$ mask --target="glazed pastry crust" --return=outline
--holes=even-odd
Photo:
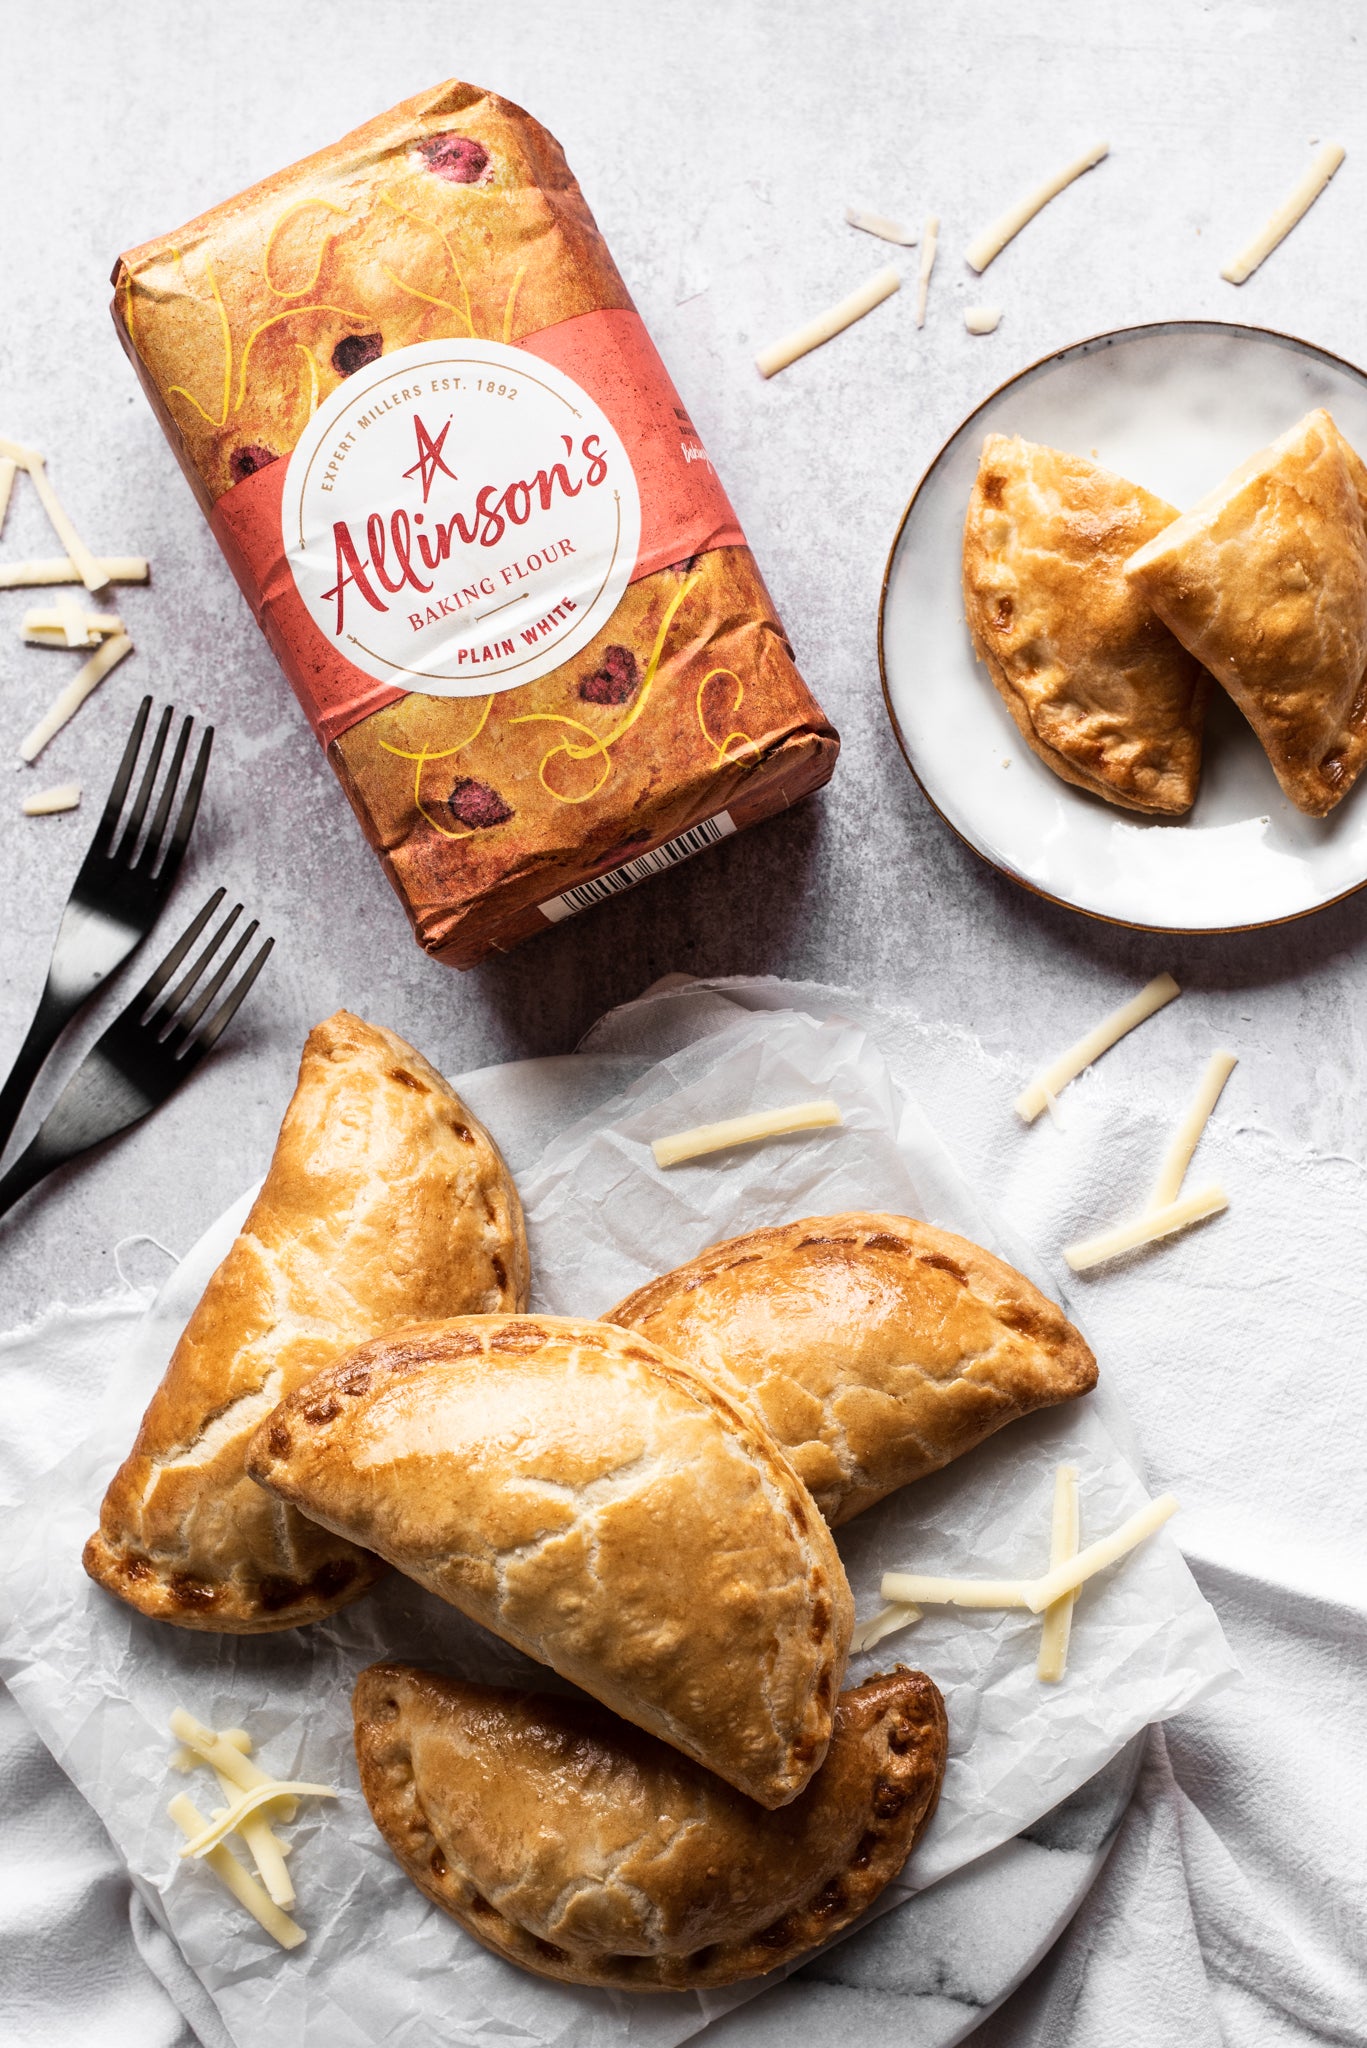
[[[361,1594],[383,1570],[379,1560],[273,1500],[247,1477],[243,1456],[253,1429],[282,1397],[364,1338],[446,1310],[519,1308],[527,1301],[529,1273],[521,1204],[497,1148],[441,1075],[395,1033],[340,1011],[311,1031],[267,1177],[238,1238],[208,1284],[145,1415],[133,1450],[110,1485],[83,1560],[90,1577],[146,1614],[190,1628],[235,1633],[270,1632],[318,1619]]]
[[[411,1880],[493,1952],[539,1975],[573,1983],[637,1991],[694,1990],[752,1978],[790,1964],[852,1923],[900,1869],[935,1809],[945,1766],[947,1734],[941,1694],[926,1676],[900,1668],[841,1696],[827,1760],[800,1798],[779,1812],[767,1812],[668,1748],[583,1699],[496,1691],[403,1666],[381,1664],[362,1672],[354,1694],[355,1737],[362,1787],[377,1826]]]
[[[1286,795],[1302,812],[1323,817],[1343,799],[1367,762],[1367,468],[1326,411],[1316,410],[1233,472],[1221,485],[1131,558],[1125,571],[1131,584],[1225,688],[1253,726]]]
[[[847,1521],[893,1490],[949,1463],[1014,1418],[1090,1391],[1098,1378],[1094,1355],[1065,1315],[1014,1268],[969,1241],[909,1217],[863,1212],[807,1219],[725,1241],[631,1295],[611,1311],[608,1320],[637,1330],[747,1401],[786,1453],[833,1527]]]
[[[1127,558],[1177,517],[1175,507],[1087,460],[1015,437],[992,434],[986,439],[966,518],[963,547],[963,588],[967,622],[975,649],[1028,746],[1061,778],[1127,809],[1177,816],[1191,808],[1198,786],[1208,678],[1122,572]]]
[[[825,1754],[853,1624],[853,1603],[838,1554],[809,1494],[765,1431],[695,1372],[634,1334],[607,1325],[543,1316],[463,1318],[416,1328],[365,1346],[283,1403],[258,1429],[246,1461],[253,1478],[325,1526],[379,1554],[437,1595],[767,1806],[783,1806],[802,1791]]]

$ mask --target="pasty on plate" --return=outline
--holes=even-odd
[[[383,1569],[379,1561],[264,1494],[245,1471],[244,1452],[255,1425],[288,1393],[363,1339],[434,1315],[525,1306],[530,1278],[520,1201],[496,1146],[441,1075],[398,1035],[341,1011],[311,1031],[266,1179],[239,1235],[204,1291],[145,1416],[132,1452],[112,1480],[83,1560],[90,1577],[148,1615],[196,1629],[241,1633],[279,1630],[317,1619],[361,1594]]]
[[[364,1670],[354,1694],[355,1736],[362,1788],[383,1838],[416,1885],[494,1953],[541,1975],[573,1983],[637,1991],[686,1990],[725,1985],[785,1966],[850,1925],[899,1870],[934,1810],[946,1761],[946,1723],[941,1695],[928,1677],[901,1668],[840,1696],[827,1760],[799,1799],[778,1812],[766,1811],[673,1750],[584,1699],[497,1691],[395,1664]]]
[[[987,436],[966,517],[963,547],[963,598],[973,645],[1027,744],[1061,778],[1125,808],[1174,816],[1189,810],[1197,793],[1208,679],[1122,573],[1127,558],[1177,517],[1176,509],[1139,486],[1085,459],[1015,437]]]
[[[589,1322],[539,1316],[467,1318],[419,1328],[367,1345],[284,1403],[259,1429],[247,1457],[251,1475],[312,1518],[381,1556],[467,1615],[769,1807],[783,1806],[802,1791],[825,1754],[853,1624],[853,1602],[837,1551],[811,1497],[763,1428],[693,1370],[629,1331]]]
[[[1061,1310],[1009,1265],[968,1241],[904,1216],[858,1213],[806,1219],[728,1240],[634,1293],[610,1312],[609,1320],[632,1328],[738,1392],[777,1439],[832,1526],[846,1521],[895,1489],[943,1466],[1016,1417],[1090,1391],[1097,1377],[1094,1355]]]
[[[1367,762],[1367,468],[1326,411],[1313,410],[1287,433],[1234,470],[1223,483],[1131,557],[1126,569],[1129,582],[1223,686],[1253,726],[1286,795],[1304,813],[1323,816],[1343,798]]]

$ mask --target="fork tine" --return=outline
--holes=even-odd
[[[176,985],[147,1020],[146,1027],[153,1036],[159,1039],[166,1035],[178,1009],[220,947],[240,915],[243,907],[239,902],[233,908],[205,947]]]
[[[160,763],[172,715],[172,708],[169,704],[162,713],[149,757],[128,822],[116,851],[115,858],[121,863],[129,861],[137,841]]]
[[[242,978],[214,1015],[199,1033],[197,1039],[183,1049],[181,1057],[198,1059],[211,1050],[254,984],[274,946],[274,937],[269,937],[264,943],[246,970]]]
[[[169,882],[177,871],[197,815],[214,738],[214,729],[211,725],[204,732],[192,774],[158,879]]]
[[[222,901],[226,892],[221,886],[211,896],[138,993],[128,1010],[142,1016],[177,968]]]
[[[191,1037],[195,1026],[226,980],[258,929],[258,920],[253,919],[241,934],[225,959],[186,1012],[175,1019],[175,1030],[180,1034],[181,1044],[177,1051],[183,1050]]]
[[[130,783],[150,712],[152,697],[148,694],[143,699],[135,719],[91,849],[100,848],[107,852],[112,850],[114,833]]]
[[[182,768],[194,720],[188,715],[184,718],[175,746],[171,762],[144,846],[138,861],[139,870],[149,873],[155,863]]]

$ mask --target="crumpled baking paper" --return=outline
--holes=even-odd
[[[544,1983],[496,1959],[423,1899],[397,1868],[367,1816],[351,1751],[349,1692],[357,1671],[377,1657],[407,1657],[491,1683],[557,1685],[552,1676],[395,1573],[369,1598],[322,1625],[259,1639],[197,1635],[145,1620],[87,1582],[78,1562],[104,1489],[185,1319],[245,1213],[248,1194],[193,1249],[140,1325],[89,1440],[44,1478],[40,1491],[0,1521],[0,1551],[9,1561],[0,1614],[0,1666],[21,1706],[108,1827],[148,1904],[181,1946],[241,2048],[287,2040],[313,2048],[523,2040],[553,2048],[670,2048],[771,1981],[711,1994],[623,1995]],[[646,1065],[628,1050],[543,1064],[531,1101],[514,1101],[518,1070],[488,1070],[459,1085],[508,1145],[527,1208],[538,1309],[590,1315],[721,1235],[850,1206],[907,1211],[971,1236],[1030,1270],[1029,1255],[1003,1239],[859,1025],[779,1008],[750,1014],[716,994],[673,1006],[678,1049]],[[1019,1832],[1091,1776],[1148,1722],[1175,1714],[1234,1670],[1219,1626],[1164,1532],[1080,1595],[1064,1684],[1042,1687],[1033,1674],[1040,1622],[1020,1612],[929,1611],[918,1627],[851,1661],[850,1682],[902,1660],[928,1670],[946,1695],[952,1747],[939,1813],[882,1911]],[[1047,1563],[1053,1466],[1065,1459],[1079,1466],[1084,1541],[1111,1529],[1145,1498],[1101,1395],[1015,1424],[950,1468],[872,1509],[838,1534],[861,1617],[877,1608],[879,1575],[890,1567],[980,1575],[1036,1574]],[[306,1946],[286,1956],[230,1903],[209,1873],[184,1865],[164,1805],[187,1782],[169,1772],[167,1718],[178,1703],[213,1725],[246,1725],[272,1770],[339,1786],[339,1802],[305,1801],[290,1834]],[[659,1172],[648,1140],[697,1123],[828,1094],[841,1103],[844,1125]],[[188,1787],[206,1809],[219,1799],[211,1778],[198,1773]]]

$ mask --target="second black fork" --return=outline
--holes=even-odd
[[[162,790],[140,853],[138,843],[157,779],[173,715],[173,706],[163,710],[129,816],[120,834],[120,820],[148,723],[152,699],[142,701],[93,841],[75,881],[58,930],[46,984],[30,1029],[0,1095],[0,1152],[7,1143],[36,1076],[63,1029],[102,984],[123,964],[154,926],[175,882],[198,810],[213,739],[213,727],[205,728],[171,837],[165,836],[195,721],[183,718]]]

